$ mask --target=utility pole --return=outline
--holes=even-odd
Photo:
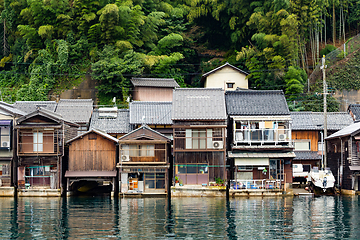
[[[325,139],[327,136],[327,88],[326,79],[326,75],[325,68],[326,70],[325,60],[325,56],[323,56],[322,59],[322,64],[321,68],[323,72],[323,89],[324,113],[324,125],[323,123],[324,129],[324,140],[323,145],[324,159],[324,163],[322,167],[324,169],[327,165],[327,153],[326,148]]]

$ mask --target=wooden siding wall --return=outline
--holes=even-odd
[[[339,139],[331,139],[333,140],[327,141],[327,167],[329,167],[332,172],[334,176],[336,181],[336,185],[341,183],[338,182],[339,176],[339,170],[341,163],[341,154],[343,154],[343,168],[342,185],[342,189],[346,189],[351,190],[352,186],[352,176],[351,178],[352,172],[349,168],[350,164],[350,162],[348,159],[349,155],[348,146],[348,141],[347,139],[343,139],[343,148],[341,151],[341,143]]]
[[[133,95],[133,99],[135,100],[144,101],[172,101],[173,95],[173,88],[145,87],[135,87]]]
[[[295,140],[310,140],[311,142],[311,151],[318,151],[318,144],[319,140],[318,133],[319,135],[318,131],[299,131],[293,130],[292,133],[292,139]]]
[[[202,164],[200,163],[208,164],[209,166],[208,172],[209,176],[209,181],[215,181],[215,177],[218,177],[225,180],[226,176],[224,175],[225,161],[224,156],[224,152],[222,151],[220,152],[177,152],[175,155],[175,165],[178,164]]]
[[[88,136],[96,133],[92,133],[87,135],[82,138],[73,141],[69,147],[69,151],[68,170],[71,171],[112,171],[116,169],[116,143],[96,134],[96,139],[90,139],[93,138]]]

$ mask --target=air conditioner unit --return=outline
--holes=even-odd
[[[286,134],[279,134],[279,136],[278,140],[281,141],[285,141],[286,139]]]
[[[1,145],[1,147],[10,147],[10,142],[6,141],[3,141]]]
[[[213,141],[213,148],[216,149],[222,149],[223,147],[223,142],[221,141]]]
[[[122,155],[121,158],[122,162],[129,161],[130,160],[130,156],[128,155]]]

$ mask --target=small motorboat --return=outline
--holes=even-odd
[[[323,169],[325,170],[320,170],[316,167],[314,167],[310,172],[310,179],[311,187],[314,193],[319,193],[317,194],[324,193],[334,193],[335,179],[330,169],[328,168]]]

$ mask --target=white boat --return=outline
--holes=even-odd
[[[325,170],[320,170],[316,167],[314,167],[310,172],[310,180],[314,188],[313,191],[316,192],[318,192],[315,190],[319,190],[321,189],[324,193],[328,191],[329,192],[334,192],[335,179],[330,169],[329,168],[325,168]]]

